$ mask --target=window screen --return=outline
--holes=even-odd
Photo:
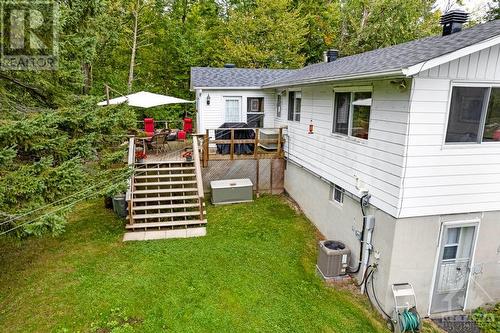
[[[490,96],[485,123],[483,141],[500,141],[500,88],[492,88],[491,91]]]
[[[478,142],[478,138],[480,134],[482,116],[485,105],[485,98],[490,88],[474,87],[454,87],[452,93],[449,117],[446,138],[446,143],[471,143]]]
[[[351,92],[347,93],[335,93],[335,110],[333,132],[348,135],[350,116],[350,106]]]
[[[364,139],[368,139],[369,127],[370,116],[372,101],[372,96],[371,92],[356,92],[354,94],[353,103],[352,101],[353,107],[352,132],[352,136]]]

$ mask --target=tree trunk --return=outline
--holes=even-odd
[[[91,90],[93,81],[92,72],[92,65],[87,62],[82,64],[82,70],[84,78],[84,85],[82,90],[83,94],[89,94],[90,90]]]
[[[134,16],[134,20],[133,41],[131,53],[131,57],[129,74],[128,83],[128,93],[131,93],[132,91],[134,77],[135,61],[137,49],[138,29],[139,12],[140,0],[137,0],[136,7],[133,14]]]

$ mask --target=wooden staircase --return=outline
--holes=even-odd
[[[196,237],[206,235],[206,224],[207,224],[204,198],[199,160],[194,162],[176,161],[166,161],[134,164],[134,173],[131,178],[129,192],[127,192],[129,213],[124,241]]]

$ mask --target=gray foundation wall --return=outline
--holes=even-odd
[[[478,221],[478,231],[470,277],[469,287],[465,306],[465,310],[472,310],[486,303],[492,303],[500,301],[500,212],[487,212],[481,213],[461,214],[400,219],[397,222],[392,259],[392,266],[389,280],[393,283],[402,282],[411,282],[415,288],[420,312],[425,315],[429,315],[430,305],[439,248],[439,244],[442,224],[452,222]]]
[[[391,313],[394,303],[390,286],[395,283],[412,283],[416,293],[419,313],[423,316],[429,315],[430,303],[439,248],[441,230],[443,223],[475,220],[479,220],[479,226],[465,308],[471,310],[487,303],[494,303],[500,301],[500,212],[491,212],[397,219],[373,207],[369,207],[366,212],[376,216],[376,223],[373,238],[374,251],[369,262],[378,264],[378,270],[375,274],[375,291],[386,312]],[[327,239],[339,240],[346,244],[352,252],[350,264],[353,268],[358,263],[359,243],[352,229],[360,230],[362,226],[362,215],[357,197],[346,193],[343,205],[330,201],[330,184],[318,178],[308,171],[292,163],[287,163],[284,184],[286,192],[296,201],[304,213]],[[359,273],[356,278],[361,279]],[[369,291],[371,296],[371,285]]]
[[[355,269],[359,261],[359,252],[360,244],[352,228],[361,231],[363,219],[358,198],[346,193],[342,205],[330,200],[331,196],[331,185],[315,176],[306,170],[292,163],[287,163],[285,174],[285,190],[297,203],[301,208],[303,212],[326,238],[341,241],[351,250],[350,266]],[[396,219],[382,211],[370,206],[366,211],[367,214],[375,215],[376,220],[373,238],[374,252],[381,259],[377,260],[373,254],[370,263],[378,262],[378,269],[374,276],[374,286],[377,297],[384,306],[385,310],[389,311],[392,307],[392,298],[386,299],[389,294],[388,282],[391,264],[391,257],[393,250],[393,242]],[[361,273],[357,273],[357,278],[361,281]],[[369,291],[371,296],[371,285]]]

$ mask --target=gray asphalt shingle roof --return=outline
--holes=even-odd
[[[274,87],[299,84],[314,81],[326,81],[344,77],[375,73],[394,72],[444,55],[500,35],[500,20],[495,20],[446,36],[433,36],[389,47],[378,49],[355,55],[340,58],[333,62],[327,63],[320,63],[308,66],[298,70],[277,70],[255,69],[225,68],[192,68],[191,75],[192,87],[254,87],[258,86],[267,87]]]
[[[273,69],[258,69],[236,68],[223,68],[201,67],[193,67],[191,70],[191,88],[200,87],[260,87],[268,83],[272,82],[289,75],[294,72],[293,70]]]

